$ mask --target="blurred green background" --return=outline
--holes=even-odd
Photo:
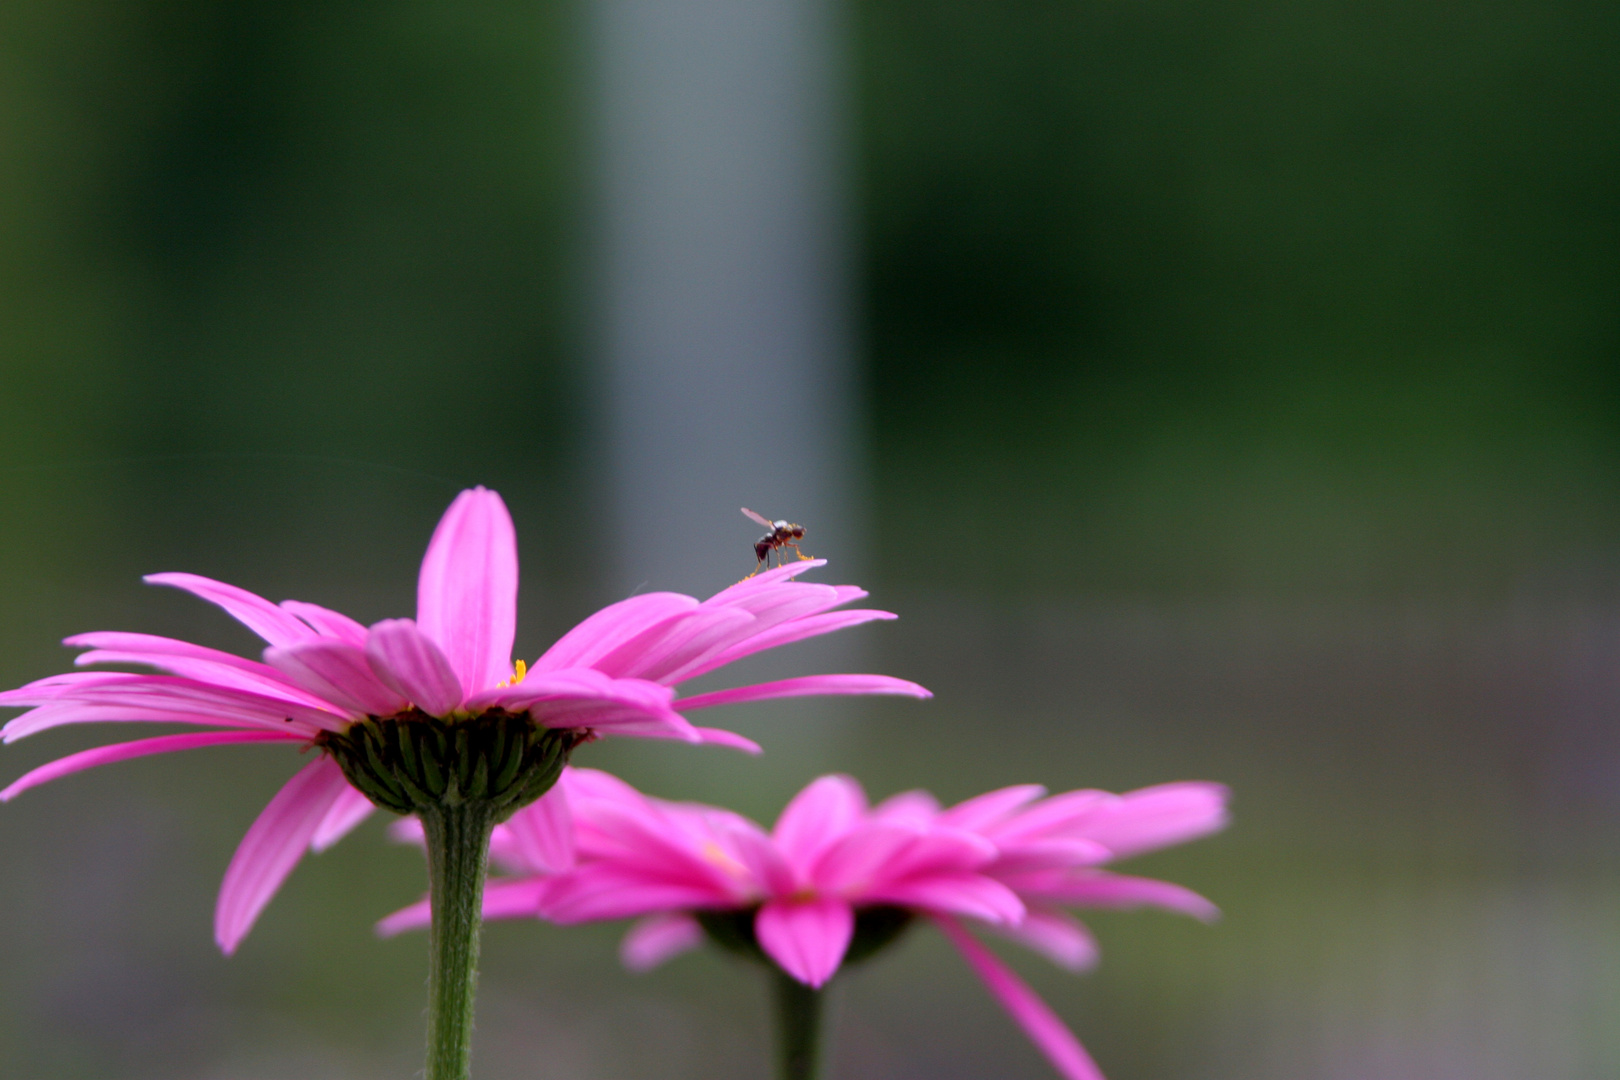
[[[818,770],[849,770],[877,796],[920,785],[953,800],[1005,782],[1120,788],[1196,776],[1234,785],[1236,824],[1228,834],[1139,864],[1209,894],[1228,914],[1213,930],[1152,913],[1098,917],[1104,965],[1078,979],[1008,954],[1093,1050],[1111,1078],[1578,1080],[1620,1074],[1620,834],[1620,107],[1620,8],[1597,2],[1425,5],[869,2],[844,6],[857,245],[858,341],[875,602],[903,616],[859,639],[864,666],[922,680],[939,695],[927,705],[871,703],[818,753],[748,761],[672,747],[590,746],[578,761],[615,769],[657,794],[724,801],[766,820]],[[512,3],[11,0],[0,11],[0,675],[8,686],[62,669],[61,636],[99,627],[172,633],[251,654],[253,638],[193,600],[140,586],[141,573],[184,569],[375,619],[411,611],[417,561],[437,516],[460,487],[484,482],[508,498],[523,543],[522,656],[612,596],[606,589],[589,417],[591,214],[585,9]],[[233,960],[210,943],[212,896],[236,841],[290,769],[284,754],[246,749],[130,763],[34,792],[0,812],[0,1074],[33,1078],[360,1078],[410,1075],[418,1066],[426,950],[418,938],[376,943],[368,925],[423,888],[416,854],[384,844],[379,822],[300,868]],[[613,930],[502,925],[488,933],[477,1059],[480,1077],[756,1077],[765,1066],[765,1011],[749,975],[705,955],[635,978],[616,967]],[[834,1077],[1041,1077],[1051,1073],[944,945],[921,934],[843,987]],[[106,736],[73,730],[8,747],[3,778]],[[713,568],[717,586],[746,567],[747,530]],[[758,734],[775,721],[737,709],[735,726]]]

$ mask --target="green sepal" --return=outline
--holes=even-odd
[[[402,814],[471,803],[485,805],[498,822],[546,793],[555,783],[573,748],[590,736],[586,730],[537,728],[530,716],[493,709],[477,716],[446,720],[413,710],[393,717],[370,717],[351,726],[347,731],[323,733],[315,742],[332,754],[352,784],[376,804]]]
[[[419,736],[413,725],[402,725],[398,733],[397,746],[403,768],[406,773],[412,775],[420,775],[422,765],[417,743]]]
[[[442,752],[431,751],[424,744],[420,765],[421,769],[420,774],[429,793],[435,799],[442,798],[447,788],[447,779],[444,768],[440,763],[442,759]]]

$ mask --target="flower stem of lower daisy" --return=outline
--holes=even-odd
[[[428,1030],[425,1080],[469,1080],[483,891],[489,844],[496,817],[486,802],[475,800],[417,811],[425,833],[431,904]]]
[[[773,966],[771,970],[776,1012],[778,1069],[781,1080],[815,1080],[818,1074],[823,991],[804,984]]]

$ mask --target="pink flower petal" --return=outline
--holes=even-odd
[[[291,683],[279,672],[265,664],[231,654],[181,641],[153,635],[111,632],[80,634],[64,640],[65,645],[92,649],[74,658],[77,666],[107,663],[148,665],[170,674],[211,684],[245,690],[320,708],[325,702]]]
[[[794,578],[809,570],[821,567],[827,564],[827,559],[809,559],[786,564],[748,577],[725,589],[711,597],[709,603],[729,602],[751,591],[761,590],[782,581]]]
[[[511,652],[515,633],[518,580],[518,563],[515,531],[505,504],[495,492],[479,487],[461,492],[442,517],[429,544],[419,575],[417,623],[422,633],[438,645],[467,694],[489,689],[512,676]]]
[[[696,695],[677,701],[675,707],[680,711],[748,702],[805,696],[885,694],[906,696],[924,699],[932,697],[931,692],[914,682],[882,675],[860,674],[827,674],[792,678]]]
[[[1192,840],[1221,830],[1228,822],[1226,806],[1229,791],[1221,784],[1194,781],[1165,784],[1126,793],[1099,804],[1075,826],[1083,835],[1112,849],[1120,859]]]
[[[692,744],[700,744],[704,741],[699,731],[676,714],[661,718],[627,714],[620,715],[582,714],[582,718],[572,719],[567,716],[547,716],[543,718],[547,726],[562,728],[589,727],[597,734],[621,737],[676,741]]]
[[[341,792],[321,821],[311,840],[311,850],[317,854],[327,850],[364,821],[376,808],[364,794],[351,786]]]
[[[802,620],[833,608],[850,598],[849,590],[831,586],[787,582],[766,588],[752,591],[724,601],[712,597],[701,606],[706,609],[728,608],[750,614],[754,618],[751,623],[741,625],[730,641],[722,642],[716,653],[722,652],[783,625]],[[712,665],[707,657],[696,665],[703,670],[712,670]],[[689,675],[670,675],[667,681],[676,681]]]
[[[978,835],[957,830],[944,830],[911,822],[867,819],[824,847],[809,866],[808,881],[818,890],[852,897],[900,883],[942,875],[954,876],[989,865],[998,855],[993,844]]]
[[[731,905],[735,900],[724,890],[698,883],[660,880],[619,865],[599,864],[579,867],[567,874],[554,879],[542,902],[541,915],[551,921],[567,924],[632,917],[673,910],[696,910],[710,907]]]
[[[371,627],[365,651],[368,662],[380,681],[432,716],[446,716],[461,705],[464,698],[463,689],[449,662],[435,643],[424,635],[412,621],[404,619],[383,620]]]
[[[941,873],[894,882],[876,884],[861,895],[864,903],[884,903],[931,912],[961,915],[998,925],[1015,925],[1025,917],[1025,907],[1017,893],[1004,884],[979,874],[959,871]]]
[[[273,732],[255,732],[214,732],[162,736],[99,747],[69,755],[31,770],[0,791],[0,802],[7,801],[29,789],[70,774],[101,765],[162,753],[226,744],[264,742],[303,742],[302,737]]]
[[[560,669],[589,667],[622,644],[653,626],[698,607],[699,603],[695,598],[678,593],[658,592],[635,596],[608,606],[596,612],[570,630],[539,658],[531,669],[531,675]]]
[[[350,718],[331,705],[317,707],[299,704],[283,694],[273,695],[179,677],[109,673],[106,681],[87,685],[73,695],[78,701],[89,704],[126,705],[182,709],[189,708],[226,718],[260,720],[274,724],[283,723],[290,718],[304,720],[326,729],[340,729],[347,726]]]
[[[612,678],[594,669],[568,669],[529,677],[519,684],[482,693],[468,701],[469,710],[499,706],[514,712],[528,711],[550,726],[569,726],[564,723],[548,721],[546,717],[566,712],[592,711],[597,708],[621,707],[631,713],[666,719],[674,715],[672,690],[657,683],[637,678]]]
[[[684,913],[670,913],[645,917],[634,924],[621,942],[620,953],[621,962],[630,970],[638,973],[651,970],[677,955],[696,947],[703,942],[703,931],[696,919]]]
[[[1044,875],[1040,872],[1024,875],[1011,875],[1006,879],[1009,885],[1021,893],[1052,902],[1085,907],[1119,910],[1150,906],[1188,915],[1206,922],[1217,921],[1220,915],[1218,907],[1192,890],[1170,882],[1100,871],[1081,871],[1055,875]]]
[[[538,800],[514,814],[506,823],[508,842],[503,855],[522,873],[555,874],[571,868],[575,860],[573,819],[566,790],[560,786],[555,786]]]
[[[312,627],[323,637],[341,641],[363,648],[367,638],[367,628],[348,616],[312,603],[294,600],[283,600],[280,607],[296,616]]]
[[[524,879],[507,881],[496,879],[487,882],[483,902],[483,919],[490,921],[539,917],[539,904],[549,884],[546,880]]]
[[[601,770],[583,767],[566,766],[558,782],[567,792],[571,800],[585,799],[604,800],[615,802],[640,804],[646,800],[645,796],[631,785],[617,777]]]
[[[349,643],[332,639],[321,639],[282,647],[269,647],[264,652],[266,663],[304,689],[320,698],[357,715],[387,716],[402,710],[407,704],[406,698],[382,682],[374,672],[363,649]]]
[[[748,611],[758,617],[773,612],[779,613],[771,624],[824,611],[852,597],[845,587],[789,581],[781,581],[746,590],[726,590],[716,594],[702,603],[706,607],[734,606]]]
[[[92,650],[75,658],[76,665],[119,664],[138,664],[150,666],[163,673],[210,685],[241,690],[308,708],[333,710],[337,703],[323,699],[294,684],[285,676],[266,665],[258,665],[266,670],[264,674],[216,664],[209,661],[176,657],[161,659],[138,653],[126,653],[107,650]]]
[[[51,686],[33,685],[14,692],[4,704],[46,703],[46,709],[17,718],[7,725],[7,741],[61,722],[88,722],[88,718],[75,715],[72,721],[60,719],[77,707],[106,708],[106,715],[96,715],[93,719],[121,720],[126,719],[163,720],[169,715],[204,717],[201,722],[238,726],[253,725],[285,730],[342,730],[350,719],[336,712],[299,704],[284,698],[172,676],[109,672],[86,672],[57,676]]]
[[[300,687],[268,664],[256,664],[259,670],[245,670],[209,661],[177,656],[157,657],[142,653],[119,653],[110,649],[93,649],[74,658],[75,665],[104,664],[144,664],[163,673],[230,690],[241,690],[307,708],[332,710],[334,704]]]
[[[831,612],[792,620],[742,640],[686,672],[684,679],[693,679],[745,657],[759,652],[877,620],[891,620],[898,617],[891,613],[874,610]]]
[[[386,832],[390,841],[402,844],[412,844],[421,848],[425,843],[425,835],[420,820],[413,815],[396,819],[388,824]],[[497,825],[495,832],[498,836],[503,834],[504,825]]]
[[[920,789],[900,793],[885,800],[872,808],[871,817],[875,820],[917,825],[927,825],[932,823],[940,812],[939,802],[929,793]]]
[[[1090,837],[1092,823],[1096,821],[1099,809],[1118,802],[1120,797],[1111,793],[1094,789],[1080,789],[1057,794],[1027,807],[1003,820],[987,824],[981,830],[999,844],[1016,843],[1038,838],[1060,835]]]
[[[596,661],[592,666],[614,677],[636,677],[662,682],[674,682],[678,673],[702,662],[744,635],[755,619],[747,611],[729,607],[710,609],[700,607],[671,617],[642,631]]]
[[[264,665],[256,661],[227,652],[164,636],[132,632],[98,631],[74,635],[63,639],[63,645],[74,648],[96,649],[149,657],[149,660],[131,661],[152,663],[162,659],[178,657],[210,661],[220,665],[248,671],[262,671]]]
[[[1045,956],[1064,969],[1072,971],[1085,970],[1095,965],[1100,954],[1095,938],[1085,926],[1065,912],[1030,909],[1016,926],[993,926],[995,933],[1015,941]]]
[[[994,825],[1010,814],[1045,794],[1046,789],[1039,785],[1027,784],[1002,788],[967,800],[944,811],[939,820],[941,824],[977,831]]]
[[[865,795],[859,784],[848,776],[831,775],[818,778],[796,795],[780,815],[772,833],[773,840],[786,859],[802,874],[806,873],[816,857],[859,823],[866,810]]]
[[[761,907],[755,918],[755,933],[760,947],[790,976],[814,988],[823,986],[838,969],[853,934],[855,913],[848,903],[834,898],[821,898],[805,901],[771,900]]]
[[[262,598],[241,588],[189,573],[158,573],[144,576],[143,580],[150,584],[169,586],[187,591],[219,606],[271,645],[286,645],[316,637],[315,631],[290,613]]]
[[[1044,838],[1022,842],[1004,843],[998,836],[994,841],[1001,854],[994,867],[997,874],[1040,869],[1085,867],[1103,864],[1114,858],[1114,852],[1101,844],[1088,839]]]
[[[695,729],[672,708],[673,692],[669,687],[638,678],[613,678],[593,669],[565,669],[529,676],[519,684],[484,692],[468,701],[467,708],[475,710],[498,706],[514,712],[528,711],[539,724],[555,728],[588,727],[603,733],[630,734],[695,742],[701,741]]]
[[[331,807],[349,786],[336,762],[324,756],[304,767],[280,790],[249,829],[227,869],[216,906],[215,933],[217,944],[228,955],[234,952],[268,902],[302,856]]]
[[[87,692],[98,693],[108,688],[116,688],[144,680],[163,679],[176,680],[173,676],[140,675],[128,672],[94,671],[72,671],[49,676],[0,693],[0,707],[47,706],[65,704],[83,704],[87,698]],[[195,685],[197,680],[184,680],[190,685]]]
[[[683,717],[671,710],[651,707],[644,701],[615,699],[585,699],[581,700],[554,700],[531,706],[530,713],[536,722],[551,728],[590,728],[599,734],[676,740],[697,744],[703,740],[697,730]]]
[[[129,673],[99,672],[69,672],[48,676],[0,693],[0,707],[16,707],[42,705],[70,698],[82,688],[116,684],[128,677]]]
[[[729,853],[722,837],[716,835],[716,824],[736,816],[710,808],[672,804],[638,795],[633,799],[580,800],[572,787],[568,791],[571,809],[576,814],[576,841],[581,858],[614,863],[648,879],[688,884],[706,891],[708,903],[729,902],[750,896],[753,884],[745,879],[748,868]]]
[[[715,835],[718,848],[735,860],[742,872],[734,883],[739,897],[755,897],[763,895],[784,895],[794,890],[798,885],[793,871],[774,842],[756,823],[741,816],[709,808],[707,820]]]
[[[1059,1072],[1068,1080],[1104,1080],[1102,1073],[1070,1030],[1033,991],[985,947],[952,919],[938,917],[935,922],[958,949],[1006,1010]]]
[[[698,734],[701,742],[705,744],[725,746],[755,755],[761,754],[763,750],[757,743],[738,734],[722,729],[698,727],[694,729]]]
[[[901,851],[917,842],[921,834],[916,827],[897,823],[863,821],[829,843],[823,844],[815,858],[800,864],[805,883],[820,891],[854,897],[870,887],[874,879],[882,875]]]
[[[708,812],[640,797],[622,799],[584,799],[573,785],[566,790],[576,822],[575,840],[579,858],[588,863],[558,882],[566,900],[596,890],[598,882],[669,885],[692,890],[699,902],[685,906],[726,906],[749,898],[758,891],[744,863],[729,853],[723,837],[717,837]]]
[[[743,588],[730,587],[714,594],[704,601],[705,606],[735,605],[758,611],[778,603],[780,597],[795,591],[801,595],[809,595],[812,591],[827,593],[828,599],[819,605],[818,610],[863,598],[870,594],[864,589],[851,585],[831,585],[793,580],[803,571],[791,565],[787,568],[794,572],[782,578],[767,579],[762,575],[736,583]]]
[[[300,739],[309,738],[323,729],[303,722],[283,723],[222,717],[195,710],[160,709],[69,702],[36,708],[8,722],[3,729],[3,741],[9,743],[44,730],[79,723],[126,722],[141,723],[180,723],[258,731],[268,731]]]
[[[479,711],[496,707],[515,712],[525,711],[538,702],[572,698],[587,699],[612,694],[618,681],[599,671],[587,667],[538,673],[531,672],[520,682],[484,690],[467,698],[466,705],[470,711]],[[627,680],[626,685],[641,688],[651,693],[658,703],[667,703],[674,697],[668,689],[642,680]]]
[[[408,931],[428,928],[431,923],[431,900],[425,895],[422,899],[383,918],[375,924],[374,931],[379,937],[390,938]]]
[[[597,735],[610,735],[618,737],[676,741],[692,744],[701,744],[703,740],[697,730],[679,718],[667,719],[627,713],[622,714],[610,713],[606,715],[593,711],[576,714],[550,715],[544,718],[546,726],[557,728],[575,728],[590,727]]]

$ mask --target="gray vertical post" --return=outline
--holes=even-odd
[[[761,531],[739,514],[739,505],[807,525],[805,551],[834,560],[821,579],[850,580],[858,548],[846,264],[847,225],[843,203],[843,129],[835,12],[828,0],[601,0],[592,7],[598,74],[599,248],[602,427],[614,518],[616,592],[647,588],[706,593],[742,577],[755,565],[750,545]]]
[[[741,506],[806,525],[805,552],[831,559],[819,581],[860,582],[856,395],[851,370],[840,43],[832,0],[597,0],[591,7],[597,75],[597,245],[600,454],[613,516],[613,593],[670,589],[704,596],[741,578],[755,567],[752,543],[763,531],[738,513]],[[732,795],[743,776],[777,795],[826,767],[847,699],[751,706],[714,719],[760,740],[769,753],[740,776],[726,754],[656,755],[650,767],[678,769],[691,794],[706,793],[695,768]],[[836,636],[744,662],[753,678],[862,668],[849,639]]]

